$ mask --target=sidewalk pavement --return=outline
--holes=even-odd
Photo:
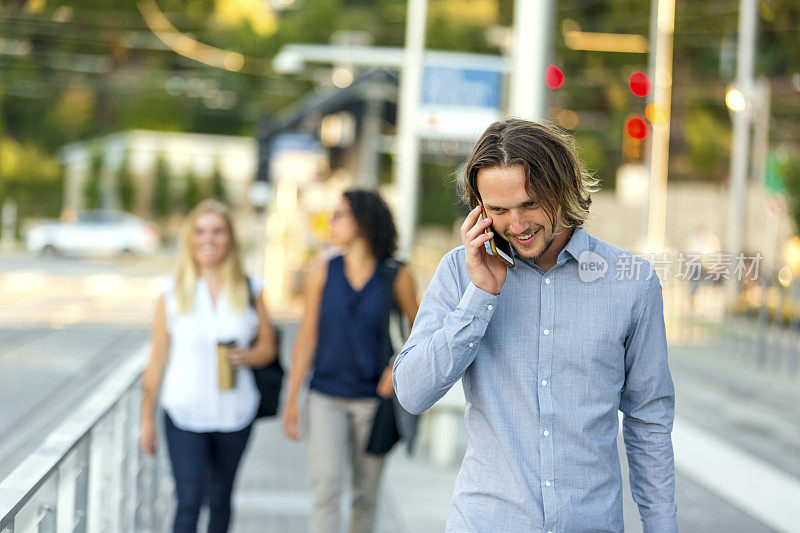
[[[309,520],[313,502],[307,470],[304,443],[291,442],[283,435],[277,420],[257,423],[238,477],[234,498],[234,519],[231,531],[235,533],[297,533],[309,530]],[[441,533],[444,529],[449,505],[459,465],[437,466],[420,455],[408,456],[403,447],[396,447],[387,458],[381,490],[376,533]],[[729,533],[768,533],[772,530],[678,471],[676,482],[679,524],[683,533],[704,533],[708,531],[725,531]],[[642,531],[637,508],[631,498],[628,480],[627,463],[620,438],[618,442],[621,458],[625,531],[637,533]]]
[[[676,391],[676,412],[677,416],[747,453],[800,480],[800,374],[794,375],[772,368],[759,366],[754,354],[725,344],[714,344],[706,346],[670,346],[670,364]]]
[[[238,476],[234,497],[234,517],[231,529],[233,533],[296,532],[308,531],[313,500],[306,463],[305,442],[295,443],[284,436],[277,420],[257,422]],[[387,459],[381,490],[376,533],[443,532],[457,470],[456,466],[438,467],[417,458],[407,456],[404,446],[396,446]],[[343,515],[348,515],[348,510],[343,508]]]
[[[800,480],[800,390],[797,376],[789,377],[758,369],[746,355],[740,356],[723,347],[690,347],[670,346],[670,356],[677,397],[677,417],[706,436],[731,445],[757,461],[774,465]],[[277,419],[257,422],[238,477],[234,498],[233,533],[308,531],[313,499],[306,464],[305,444],[289,441],[283,434]],[[381,533],[423,533],[443,531],[460,460],[466,441],[463,416],[456,416],[458,452],[454,462],[445,466],[436,465],[426,456],[425,443],[420,441],[416,455],[409,457],[403,446],[396,446],[387,459],[382,484],[376,532]],[[676,477],[676,491],[679,525],[683,533],[714,531],[767,533],[773,530],[740,508],[736,501],[704,483],[694,472],[680,470],[681,461],[676,461],[679,466]],[[620,437],[618,442],[621,459],[625,531],[642,532],[637,508],[631,497],[624,448]],[[287,342],[283,345],[286,353],[296,330],[296,324],[287,320]],[[765,488],[746,483],[739,483],[754,496],[765,492]],[[676,455],[694,453],[689,449],[676,449]]]

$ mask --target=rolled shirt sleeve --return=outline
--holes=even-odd
[[[663,315],[663,306],[661,286],[657,275],[652,275],[644,287],[638,315],[633,322],[626,342],[625,361],[625,386],[620,399],[620,409],[623,413],[623,433],[629,465],[632,496],[639,508],[645,533],[670,533],[678,531],[676,514],[677,508],[674,499],[674,461],[671,434],[674,417],[674,389],[668,365],[667,345]]]
[[[475,357],[477,347],[496,308],[499,297],[480,289],[469,281],[460,280],[455,265],[460,248],[443,257],[423,298],[409,338],[395,360],[393,370],[394,385],[398,401],[409,412],[419,414],[431,407],[461,378]]]

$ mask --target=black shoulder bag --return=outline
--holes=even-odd
[[[273,332],[275,336],[276,352],[276,357],[272,362],[262,367],[252,367],[252,370],[255,382],[260,394],[260,401],[258,410],[256,415],[256,419],[275,416],[277,415],[283,381],[285,372],[280,363],[281,343],[281,331],[273,325]],[[255,302],[255,298],[252,292],[250,277],[246,277],[247,283],[249,301],[249,305],[256,310]],[[253,346],[257,341],[257,336],[250,345]]]
[[[401,438],[406,441],[409,454],[413,449],[413,444],[416,434],[416,425],[418,417],[405,411],[394,396],[387,398],[381,398],[374,419],[366,452],[377,455],[385,455]],[[387,301],[387,307],[383,331],[384,347],[383,359],[384,367],[389,366],[395,354],[400,350],[408,335],[408,329],[394,295],[394,284],[397,274],[403,263],[390,258],[379,266],[382,270],[383,277],[387,280],[390,292]],[[392,332],[399,327],[399,339],[393,339]]]

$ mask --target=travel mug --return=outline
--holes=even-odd
[[[222,390],[230,390],[235,388],[235,379],[236,371],[230,363],[228,359],[228,354],[231,348],[235,346],[235,341],[219,341],[217,344],[219,387]]]

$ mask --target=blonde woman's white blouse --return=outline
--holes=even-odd
[[[208,284],[200,278],[196,285],[193,311],[186,314],[178,314],[174,288],[174,279],[165,280],[163,291],[165,299],[169,340],[169,358],[162,384],[160,403],[178,428],[195,432],[230,432],[244,429],[253,421],[258,408],[260,397],[250,368],[245,366],[237,369],[235,388],[224,391],[219,388],[217,341],[235,341],[240,347],[248,347],[257,334],[258,317],[251,305],[242,313],[232,309],[227,296],[221,292],[214,307]],[[260,278],[250,277],[253,295],[261,292],[264,283]]]

